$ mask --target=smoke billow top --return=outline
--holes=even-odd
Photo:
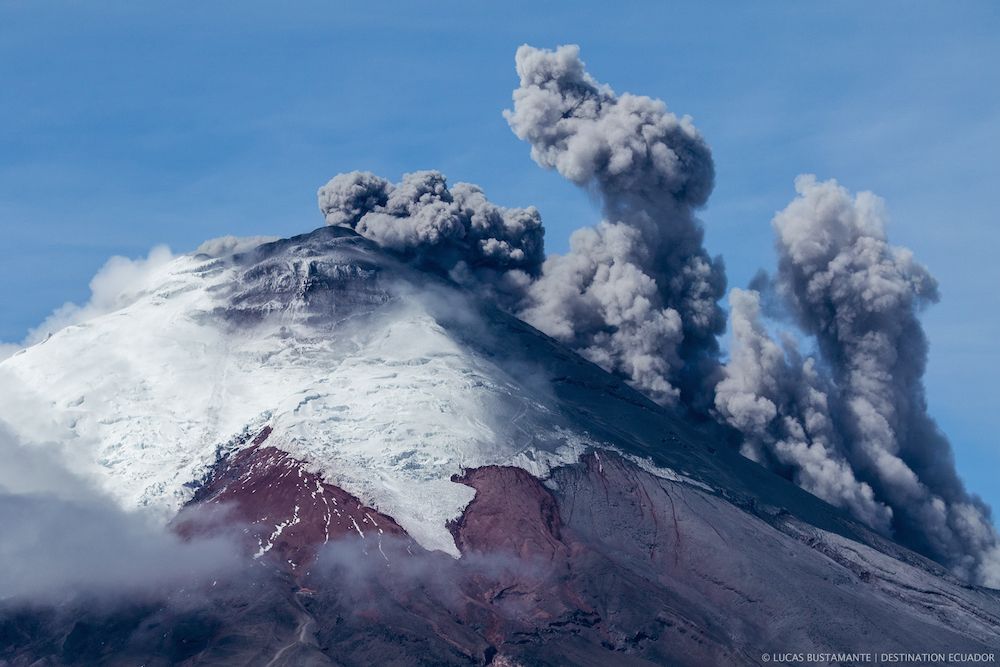
[[[605,218],[598,226],[575,232],[568,255],[549,257],[539,280],[530,286],[522,315],[529,323],[578,349],[586,357],[606,368],[629,377],[635,386],[662,402],[671,402],[681,395],[697,401],[706,379],[711,377],[718,350],[716,336],[724,329],[724,316],[718,304],[726,285],[721,260],[711,258],[703,248],[703,231],[692,211],[705,204],[714,184],[714,166],[709,148],[688,117],[677,117],[659,100],[628,94],[616,96],[610,88],[595,81],[585,70],[575,45],[548,51],[522,45],[515,58],[521,86],[514,92],[514,109],[504,114],[516,136],[530,143],[533,160],[599,195]]]
[[[459,182],[449,189],[444,176],[437,171],[421,171],[404,175],[401,183],[393,184],[369,172],[352,172],[338,175],[318,191],[319,206],[328,224],[347,226],[381,245],[430,267],[445,271],[460,284],[482,289],[506,306],[513,308],[529,282],[539,274],[544,256],[542,220],[534,207],[508,209],[489,203],[480,187]]]
[[[568,254],[544,257],[542,223],[535,208],[505,208],[490,203],[480,188],[462,182],[449,187],[440,172],[407,173],[397,185],[367,172],[340,174],[319,190],[319,203],[328,223],[348,226],[378,243],[483,294],[663,404],[680,404],[703,414],[708,411],[743,435],[742,452],[876,529],[978,581],[1000,587],[1000,549],[987,506],[964,490],[955,470],[949,444],[927,412],[923,383],[928,347],[918,314],[937,298],[935,281],[908,251],[888,245],[882,201],[867,192],[854,197],[837,184],[800,176],[796,183],[799,196],[774,219],[780,268],[762,291],[799,325],[801,338],[814,342],[819,356],[803,356],[792,337],[772,338],[759,290],[733,290],[730,296],[733,343],[728,363],[721,368],[717,338],[726,326],[720,303],[726,284],[722,261],[707,254],[696,210],[706,203],[715,182],[711,151],[688,117],[677,117],[658,99],[614,92],[588,74],[574,45],[547,51],[522,45],[515,58],[520,82],[505,117],[516,136],[530,144],[533,159],[597,196],[604,219],[573,233]]]

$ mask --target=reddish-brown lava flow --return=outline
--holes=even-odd
[[[250,537],[255,543],[255,557],[278,556],[294,570],[313,561],[320,546],[334,540],[362,540],[364,553],[382,559],[382,537],[387,536],[405,537],[406,533],[393,519],[361,503],[359,499],[336,486],[324,482],[320,476],[307,470],[303,462],[272,446],[262,446],[271,433],[270,427],[264,427],[247,448],[220,462],[192,500],[192,504],[219,504],[226,508],[226,521],[247,524]]]
[[[553,469],[545,483],[520,468],[492,466],[468,470],[452,479],[475,489],[475,496],[450,529],[463,558],[420,548],[397,523],[305,469],[303,463],[276,448],[274,436],[265,428],[240,451],[219,462],[192,504],[230,507],[226,515],[248,525],[249,551],[286,569],[265,568],[245,593],[227,583],[206,592],[220,597],[211,623],[168,615],[126,632],[126,638],[146,631],[148,641],[163,642],[162,622],[171,623],[183,649],[193,628],[200,629],[199,664],[261,664],[263,654],[277,667],[302,664],[455,665],[678,665],[754,664],[773,647],[775,618],[782,624],[781,639],[808,646],[817,640],[863,653],[868,648],[870,619],[877,619],[886,646],[991,649],[996,616],[979,616],[982,626],[948,624],[950,615],[927,609],[924,597],[869,592],[873,576],[855,559],[844,569],[812,540],[817,537],[769,512],[746,517],[745,510],[693,486],[661,478],[610,452],[591,452],[575,463]],[[78,647],[88,626],[55,625],[47,633]],[[848,605],[857,605],[862,625],[827,622]],[[92,633],[98,648],[122,629],[106,624]],[[339,546],[310,566],[324,543],[335,540]],[[811,581],[824,595],[801,592],[802,581]],[[8,624],[7,637],[31,632]],[[822,622],[808,610],[823,604]],[[102,662],[98,653],[87,664]]]
[[[537,559],[549,562],[566,555],[567,548],[561,539],[561,522],[557,504],[551,493],[531,474],[520,468],[495,466],[467,469],[463,475],[453,475],[452,480],[476,489],[476,495],[459,519],[449,526],[461,553],[479,553],[502,552],[513,554],[523,559]]]

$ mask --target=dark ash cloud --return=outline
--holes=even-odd
[[[706,392],[705,379],[714,376],[718,351],[716,336],[724,329],[724,316],[718,302],[726,288],[722,260],[710,257],[703,246],[703,230],[693,211],[705,203],[714,185],[714,166],[709,148],[688,117],[677,117],[659,100],[625,93],[619,96],[587,73],[576,46],[564,46],[550,52],[525,45],[517,50],[516,63],[521,85],[514,92],[514,109],[504,113],[515,135],[531,144],[532,158],[541,166],[552,169],[600,197],[605,221],[574,233],[569,254],[547,259],[541,278],[532,284],[520,315],[531,324],[570,345],[607,370],[625,375],[638,388],[664,404],[680,398],[697,403]]]
[[[928,413],[923,380],[929,347],[919,319],[920,311],[938,298],[936,281],[908,250],[890,245],[885,232],[886,215],[882,201],[867,191],[854,197],[835,181],[818,182],[813,176],[800,176],[796,181],[797,198],[774,218],[780,266],[772,284],[777,297],[807,335],[814,337],[828,378],[818,374],[815,361],[790,358],[759,326],[754,295],[734,293],[734,350],[715,398],[720,417],[746,434],[748,446],[788,469],[791,477],[833,503],[849,508],[858,518],[893,535],[899,541],[952,567],[960,575],[995,587],[1000,585],[1000,549],[988,506],[966,491],[956,472],[950,445]],[[816,469],[816,457],[788,457],[789,434],[801,454],[812,451],[831,461]]]
[[[435,171],[421,171],[404,175],[400,182],[394,184],[369,172],[351,172],[336,176],[318,191],[319,206],[328,224],[349,227],[382,246],[426,266],[445,272],[459,284],[482,290],[506,307],[514,307],[528,283],[540,273],[544,255],[542,222],[536,208],[504,208],[491,203],[479,187],[463,182],[449,187],[443,174]]]
[[[792,341],[775,342],[762,322],[760,296],[757,292],[734,289],[730,294],[730,324],[732,332],[730,359],[725,367],[723,380],[716,387],[715,406],[722,419],[742,432],[745,439],[741,451],[747,457],[782,472],[806,490],[836,506],[844,508],[868,525],[885,534],[891,531],[892,510],[876,499],[870,485],[857,479],[850,464],[842,454],[844,443],[831,416],[836,391],[811,357],[803,359]]]
[[[607,370],[620,375],[656,401],[715,415],[744,434],[743,452],[880,531],[978,581],[1000,585],[1000,551],[987,506],[965,491],[956,473],[949,444],[928,414],[923,386],[928,344],[918,318],[921,308],[937,299],[936,281],[908,252],[887,243],[881,200],[866,192],[853,197],[837,184],[802,176],[796,184],[800,196],[774,218],[781,266],[773,280],[760,282],[757,292],[733,291],[733,349],[728,365],[720,367],[718,341],[726,320],[718,302],[726,288],[723,262],[708,255],[696,210],[707,202],[715,181],[711,151],[689,117],[677,117],[658,99],[616,92],[587,73],[576,46],[545,50],[522,45],[515,56],[519,83],[506,118],[513,132],[531,146],[532,159],[592,193],[601,203],[603,221],[572,233],[569,253],[544,259],[542,225],[536,209],[506,209],[490,203],[479,188],[462,183],[450,187],[438,172],[415,172],[396,184],[364,172],[339,175],[320,190],[320,206],[329,224],[347,226],[416,263],[432,267],[482,294]],[[789,314],[819,349],[817,358],[803,357],[791,338],[773,341],[761,312],[761,302]]]
[[[449,187],[440,172],[426,171],[406,174],[398,184],[364,171],[338,175],[319,190],[319,206],[328,224],[350,227],[389,250],[448,274],[455,282],[475,289],[609,371],[623,376],[653,399],[670,405],[682,397],[688,404],[705,409],[718,368],[717,336],[724,328],[724,314],[717,303],[726,289],[722,259],[709,257],[703,246],[703,230],[693,211],[705,203],[713,187],[714,169],[710,150],[688,117],[677,117],[659,100],[628,94],[618,96],[587,74],[575,45],[548,51],[522,46],[515,57],[521,86],[514,92],[514,110],[504,113],[514,133],[530,143],[534,160],[599,195],[605,220],[573,233],[569,254],[544,258],[542,223],[535,208],[502,208],[489,202],[480,188],[462,183]]]

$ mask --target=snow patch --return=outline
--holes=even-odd
[[[82,469],[127,507],[152,506],[169,516],[184,503],[220,456],[244,446],[265,424],[273,428],[267,442],[305,463],[306,468],[395,519],[420,545],[459,557],[447,523],[460,517],[475,491],[450,479],[470,467],[514,464],[543,479],[554,466],[575,462],[593,442],[567,426],[542,385],[533,389],[509,373],[492,355],[475,352],[438,319],[441,302],[459,312],[467,303],[457,290],[430,306],[392,261],[348,238],[350,253],[335,242],[314,248],[299,240],[286,257],[279,248],[250,268],[237,257],[219,256],[228,249],[246,250],[248,244],[224,239],[199,253],[177,257],[145,274],[143,286],[114,310],[60,330],[45,342],[0,362],[0,415],[25,441],[69,443]],[[287,526],[278,525],[264,552]],[[473,315],[460,313],[474,329]],[[389,298],[358,296],[385,293]]]

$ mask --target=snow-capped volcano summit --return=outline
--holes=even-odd
[[[181,654],[214,664],[471,663],[545,664],[570,658],[578,664],[754,664],[769,649],[987,649],[1000,634],[1000,603],[995,592],[962,585],[936,564],[881,537],[840,511],[737,454],[720,428],[658,405],[597,366],[438,272],[422,270],[345,227],[330,226],[286,240],[210,242],[194,253],[152,263],[108,311],[72,324],[0,363],[0,417],[21,441],[37,447],[60,442],[63,455],[127,508],[150,506],[172,521],[182,507],[222,506],[226,524],[247,526],[248,558],[271,573],[271,582],[211,593],[226,597],[189,641],[180,611],[128,612],[135,621],[181,633]],[[89,622],[124,655],[147,656],[167,635],[109,613]],[[54,642],[80,624],[73,615],[43,620],[15,616],[10,631]],[[48,649],[14,642],[11,656],[31,657]],[[174,523],[180,533],[221,529],[217,523],[191,528],[182,517]]]
[[[159,267],[126,307],[66,328],[6,361],[0,369],[5,418],[24,440],[70,442],[74,453],[125,506],[150,505],[176,511],[220,456],[266,425],[271,429],[270,441],[337,485],[396,518],[423,546],[459,555],[444,524],[457,518],[474,493],[449,479],[468,467],[512,464],[543,475],[553,463],[573,462],[592,439],[561,416],[543,369],[530,367],[531,348],[548,344],[537,332],[488,307],[439,278],[409,268],[348,228],[326,227],[306,235],[245,248],[227,248],[181,256]]]

